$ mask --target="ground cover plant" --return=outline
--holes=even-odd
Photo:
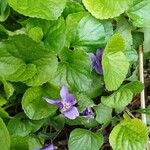
[[[148,127],[150,123],[150,60],[150,0],[41,0],[0,0],[0,149],[5,150],[91,150],[107,150],[111,149],[116,150],[145,150],[148,146]],[[140,94],[145,88],[145,97],[146,109],[141,108]],[[139,69],[144,69],[145,85],[139,79]],[[144,56],[144,68],[139,67],[141,62],[139,60],[139,50]],[[141,118],[141,114],[146,114],[147,123],[142,122]]]

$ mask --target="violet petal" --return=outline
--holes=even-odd
[[[97,72],[95,73],[102,74],[103,73],[102,68],[102,63],[101,65],[103,50],[102,49],[98,49],[96,53],[96,55],[95,55],[92,53],[88,53],[89,56],[92,62],[92,68]]]
[[[68,94],[66,99],[66,103],[70,104],[72,106],[76,104],[76,102],[74,96],[72,94]]]
[[[97,61],[96,60],[96,56],[92,53],[88,53],[88,55],[90,58],[92,62],[92,64],[93,66],[93,62]]]
[[[61,101],[59,100],[55,100],[47,98],[43,98],[49,103],[55,105],[61,108],[63,107],[63,105]]]
[[[94,118],[94,116],[91,108],[89,107],[88,107],[82,112],[83,116],[88,116],[86,117]]]
[[[101,61],[102,60],[103,50],[102,49],[98,49],[96,53],[96,57]]]
[[[64,112],[61,113],[65,114],[63,115],[72,120],[78,117],[79,115],[79,113],[76,107],[74,106],[71,107],[71,108]]]
[[[63,86],[60,92],[60,95],[62,99],[62,103],[65,104],[66,103],[70,105],[71,106],[72,106],[76,103],[75,100],[74,96],[71,94],[69,92],[67,87]]]
[[[69,92],[67,87],[66,86],[62,86],[61,91],[60,89],[60,94],[61,98],[65,100],[66,98],[66,96]]]
[[[41,149],[44,150],[54,150],[54,145],[53,144],[49,144],[49,145]]]
[[[102,67],[100,61],[98,59],[94,62],[93,63],[93,67],[98,74],[102,74]]]
[[[102,74],[103,74],[102,65],[102,61],[103,49],[98,49],[96,53],[97,60],[99,64],[99,70],[98,68],[97,73]]]
[[[98,74],[102,74],[102,68],[100,60],[92,53],[90,53],[88,54],[91,59],[92,63],[92,67]]]

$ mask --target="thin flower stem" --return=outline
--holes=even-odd
[[[136,118],[134,116],[126,106],[125,110],[127,114],[133,118]]]
[[[105,131],[105,128],[111,123],[109,122],[104,124],[100,127],[102,128],[100,128],[96,131],[97,133],[100,132],[101,133],[104,129]]]
[[[11,107],[16,105],[16,103],[11,103],[13,104],[10,104],[6,106],[3,107],[3,109],[7,109]]]
[[[54,141],[60,133],[62,130],[59,130],[56,134],[51,141]]]
[[[140,80],[144,85],[144,76],[143,61],[143,49],[142,45],[140,45],[139,50],[139,74]],[[145,91],[144,88],[140,95],[141,104],[141,108],[144,109],[145,109]],[[146,114],[142,114],[142,117],[141,115],[143,123],[147,124],[146,118]]]

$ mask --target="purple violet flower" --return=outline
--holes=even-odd
[[[89,56],[92,62],[92,68],[97,72],[95,73],[102,74],[103,73],[102,68],[102,58],[103,50],[102,49],[98,49],[96,53],[96,55],[95,55],[92,53],[88,53]]]
[[[44,98],[48,103],[53,104],[59,107],[61,113],[65,115],[63,116],[65,116],[70,119],[74,119],[79,116],[79,113],[76,106],[75,107],[76,102],[74,96],[71,94],[69,92],[67,87],[63,86],[60,91],[60,94],[61,100],[54,100],[52,99]]]
[[[49,144],[49,145],[41,149],[42,150],[54,150],[54,145],[53,144]]]
[[[54,145],[52,144],[50,144],[42,148],[36,148],[33,150],[54,150]]]
[[[92,109],[89,107],[87,107],[87,109],[86,107],[82,113],[83,116],[91,118],[94,118],[94,115]]]

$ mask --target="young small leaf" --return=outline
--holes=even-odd
[[[101,100],[103,104],[109,107],[117,109],[122,109],[126,106],[132,101],[133,95],[135,95],[139,93],[143,90],[143,84],[139,81],[135,81],[131,82],[123,86],[112,94],[113,95],[102,97],[101,96]]]
[[[142,91],[144,88],[143,82],[142,84],[140,81],[133,81],[129,83],[124,86],[126,88],[130,89],[131,92],[136,95],[137,94],[141,92],[142,92]]]
[[[118,110],[121,110],[122,109],[129,104],[132,100],[133,94],[129,89],[126,88],[122,88],[118,90],[111,95],[109,96],[101,97],[101,100],[103,104],[109,107],[114,108]]]
[[[117,89],[122,83],[126,77],[129,67],[129,63],[126,57],[122,51],[123,51],[125,44],[124,46],[124,41],[122,37],[118,34],[116,34],[112,36],[108,42],[106,48],[105,48],[102,60],[102,64],[103,68],[104,79],[107,90],[112,91]]]

